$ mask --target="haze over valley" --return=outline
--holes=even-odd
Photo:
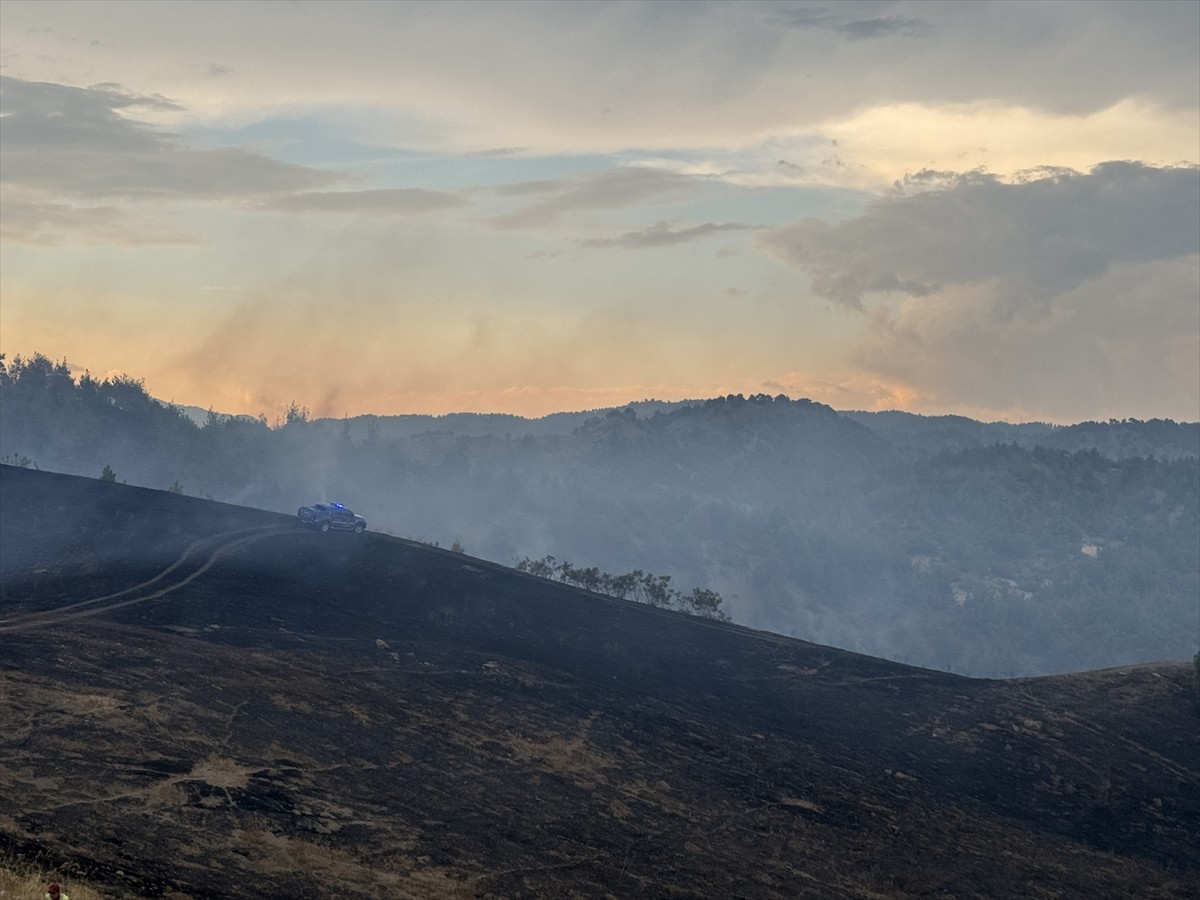
[[[0,713],[0,886],[16,897],[34,896],[52,879],[83,900],[254,898],[264,893],[331,898],[388,891],[418,900],[640,896],[830,900],[1045,892],[1069,900],[1113,894],[1170,900],[1192,896],[1200,863],[1194,838],[1200,807],[1196,672],[1191,664],[1163,663],[1036,679],[967,679],[579,590],[450,550],[375,533],[321,532],[280,514],[110,482],[0,465]]]
[[[674,590],[713,589],[723,598],[722,611],[741,624],[917,665],[985,676],[1037,675],[1192,656],[1200,621],[1200,423],[1130,420],[1069,426],[986,424],[963,418],[840,412],[818,403],[763,395],[630,407],[529,420],[509,416],[381,417],[312,421],[298,405],[275,422],[208,413],[203,424],[152,398],[135,378],[74,380],[67,365],[37,357],[10,363],[0,384],[0,454],[5,460],[98,478],[107,466],[120,481],[283,512],[320,500],[340,500],[367,517],[371,529],[451,547],[510,566],[526,559],[594,568],[615,576],[635,571],[670,576]]]

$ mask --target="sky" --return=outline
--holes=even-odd
[[[513,2],[53,2],[0,1],[0,351],[11,358],[39,352],[99,377],[128,373],[164,401],[274,418],[293,401],[317,416],[485,411],[526,415],[741,393],[805,397],[842,409],[894,409],[1018,422],[1200,417],[1200,3],[1194,2]]]

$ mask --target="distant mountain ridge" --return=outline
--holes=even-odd
[[[924,416],[900,411],[878,412],[846,411],[842,415],[867,426],[900,447],[938,452],[952,451],[998,443],[1013,443],[1026,448],[1043,447],[1071,452],[1093,450],[1114,459],[1148,456],[1172,459],[1200,456],[1200,422],[1183,423],[1160,419],[1142,420],[1130,419],[1101,422],[1088,421],[1070,425],[1053,425],[1045,423],[985,423],[959,416]]]
[[[1072,424],[985,422],[955,415],[925,415],[896,410],[888,411],[836,410],[823,404],[815,404],[866,427],[900,448],[930,452],[952,451],[998,443],[1013,443],[1030,449],[1038,446],[1069,451],[1094,450],[1114,460],[1146,455],[1172,459],[1200,455],[1200,422],[1178,422],[1164,419],[1089,421]],[[619,406],[527,417],[512,414],[459,412],[441,415],[403,414],[367,414],[341,418],[313,418],[314,427],[344,431],[351,439],[411,437],[432,432],[469,436],[566,435],[594,420],[631,410],[638,420],[698,407],[727,398],[675,401],[644,400]],[[194,406],[172,405],[197,425],[203,426],[212,410]],[[812,401],[760,395],[749,400],[784,399],[806,404]],[[253,420],[251,416],[229,417]]]
[[[317,499],[341,500],[368,518],[369,528],[452,546],[508,565],[547,558],[615,574],[643,571],[672,576],[672,587],[712,589],[724,597],[723,609],[740,624],[969,675],[1031,675],[1192,656],[1200,619],[1200,458],[1193,451],[1199,424],[1133,421],[1066,426],[985,424],[957,417],[840,413],[821,403],[764,395],[732,396],[663,407],[651,404],[533,421],[501,416],[411,417],[396,425],[406,433],[389,438],[378,421],[309,420],[299,407],[278,423],[213,415],[201,426],[149,397],[138,381],[73,379],[67,367],[36,359],[10,368],[0,380],[0,458],[10,463],[119,480],[291,513]]]
[[[703,401],[669,401],[643,400],[618,407],[555,413],[539,417],[527,417],[514,414],[462,412],[437,415],[421,414],[364,414],[340,418],[322,417],[310,420],[314,426],[345,431],[354,441],[372,437],[382,439],[409,437],[431,432],[478,436],[492,435],[520,437],[527,434],[538,435],[567,434],[589,420],[615,410],[633,409],[638,415],[645,416],[686,406]],[[195,424],[203,426],[211,411],[202,407],[168,404],[175,406]],[[239,416],[244,419],[253,420],[253,416]]]

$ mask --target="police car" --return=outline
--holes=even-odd
[[[366,528],[367,523],[365,518],[356,514],[341,503],[328,502],[301,507],[296,514],[301,524],[313,526],[323,532],[331,530],[346,530],[361,534]]]

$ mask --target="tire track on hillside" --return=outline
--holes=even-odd
[[[57,607],[54,612],[61,613],[121,596],[150,586],[162,580],[184,564],[191,556],[207,544],[214,544],[237,535],[274,528],[279,526],[260,526],[253,528],[241,529],[206,536],[195,541],[187,547],[177,559],[152,578],[138,584],[113,593],[81,601],[62,607]],[[5,624],[16,619],[28,618],[48,611],[40,611],[22,617],[0,618],[0,624]]]
[[[90,617],[148,601],[159,599],[199,578],[223,558],[261,540],[292,531],[290,526],[270,525],[225,532],[199,539],[188,546],[177,559],[152,578],[122,590],[50,610],[44,610],[0,620],[0,633],[13,632]],[[186,564],[190,558],[203,552],[206,547],[211,548],[207,559],[193,572],[150,593],[121,600],[117,599],[144,590],[167,579]]]
[[[1071,714],[1061,707],[1042,701],[1033,708],[1042,714],[1043,720],[1054,719],[1069,723],[1081,730],[1089,733],[1103,745],[1109,742],[1122,745],[1136,755],[1154,762],[1183,782],[1188,783],[1200,783],[1200,779],[1196,771],[1118,732],[1084,720]],[[1078,754],[1067,754],[1078,759]]]

